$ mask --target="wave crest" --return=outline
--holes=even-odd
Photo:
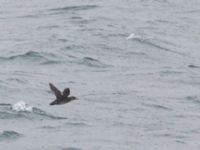
[[[64,117],[60,117],[58,116],[52,115],[38,108],[34,107],[32,107],[28,105],[24,102],[21,101],[15,104],[14,105],[18,104],[17,105],[16,108],[13,109],[13,105],[1,103],[0,106],[0,119],[26,119],[30,120],[45,119],[53,119],[57,120],[68,119]]]
[[[27,104],[23,101],[20,101],[16,103],[17,104],[12,105],[12,109],[16,111],[25,111],[32,112],[33,108]]]
[[[0,140],[11,140],[16,139],[22,136],[22,135],[15,131],[2,131],[4,132],[0,133]]]
[[[110,65],[102,63],[102,62],[97,59],[95,59],[91,57],[84,57],[80,60],[79,64],[91,67],[103,68],[110,67]]]
[[[71,11],[79,11],[93,9],[98,7],[100,6],[94,5],[82,5],[78,6],[69,6],[57,8],[50,9],[50,11],[62,12]]]

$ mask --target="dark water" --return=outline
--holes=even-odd
[[[102,0],[78,0],[74,1],[70,0],[14,0],[0,0],[0,53],[0,149],[11,150],[31,150],[35,149],[40,150],[143,150],[187,150],[199,150],[200,130],[200,54],[199,50],[200,30],[200,2],[196,0],[112,0],[108,1]],[[55,99],[48,86],[50,81],[61,89],[69,86],[72,94],[80,99],[65,105],[50,107],[49,103]],[[26,102],[33,111],[14,110],[13,106],[22,102]]]

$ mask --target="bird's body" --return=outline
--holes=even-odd
[[[49,104],[52,105],[59,105],[67,103],[73,100],[76,100],[77,98],[73,96],[69,96],[70,94],[70,90],[69,88],[65,88],[62,94],[61,91],[56,88],[52,83],[49,83],[50,88],[54,93],[56,97],[56,100],[55,100]]]

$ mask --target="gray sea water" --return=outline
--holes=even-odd
[[[0,7],[0,141],[0,150],[7,150],[189,150],[200,150],[200,145],[200,18],[200,0],[194,0],[75,0],[0,0]],[[61,106],[49,106],[49,103],[55,99],[48,86],[49,82],[54,83],[59,89],[70,88],[72,94],[80,99]],[[18,103],[22,101],[32,107],[32,111],[16,110],[12,107]]]

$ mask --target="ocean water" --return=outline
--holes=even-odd
[[[0,108],[0,150],[7,150],[141,150],[200,150],[200,45],[200,1],[196,0],[99,0],[10,0],[0,0]],[[55,84],[61,90],[68,86],[71,90],[71,94],[80,99],[64,105],[54,106],[48,106],[55,98],[48,87],[50,82]]]

